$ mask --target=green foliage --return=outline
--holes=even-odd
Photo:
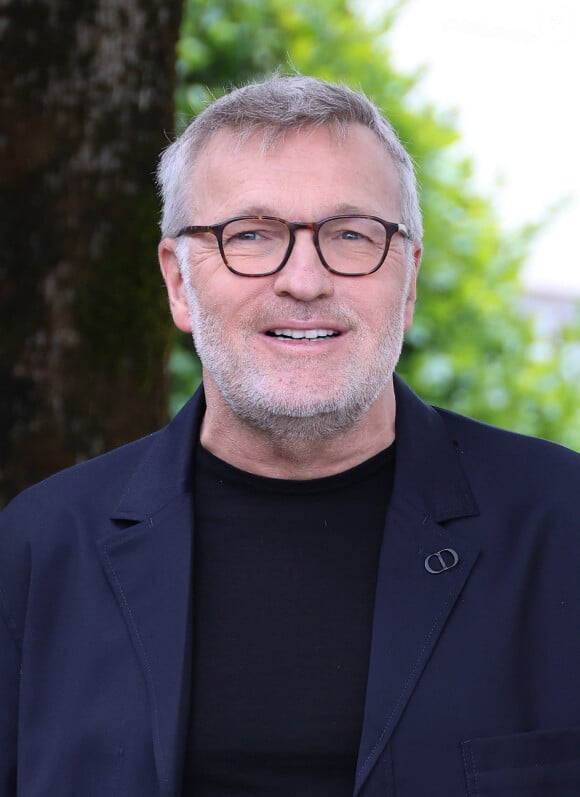
[[[283,0],[187,0],[178,57],[178,113],[183,123],[231,85],[260,77],[277,69],[287,72],[297,71],[359,87],[383,109],[417,163],[425,223],[424,254],[415,324],[408,335],[399,371],[424,399],[505,427],[553,439],[580,448],[580,374],[579,327],[564,328],[557,337],[538,341],[532,321],[521,316],[519,305],[522,293],[520,274],[536,230],[532,226],[512,234],[503,230],[492,202],[474,189],[472,162],[458,153],[459,136],[451,115],[416,102],[413,91],[420,76],[402,75],[394,68],[389,55],[389,31],[401,3],[393,3],[380,20],[369,22],[347,0],[319,0],[315,3]],[[183,389],[191,367],[190,385],[199,378],[198,366],[180,357],[179,372]]]
[[[172,388],[170,398],[170,414],[174,416],[190,397],[193,391],[201,381],[201,365],[198,358],[191,351],[191,340],[180,335],[170,355],[169,366],[172,379]]]

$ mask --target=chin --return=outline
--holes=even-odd
[[[287,395],[281,396],[260,396],[257,401],[255,392],[252,397],[222,394],[233,411],[245,424],[280,441],[295,442],[308,442],[327,439],[346,431],[354,426],[367,411],[377,398],[383,386],[370,391],[368,383],[363,389],[346,391],[332,397],[311,397],[307,400],[303,397],[295,402],[290,401]]]

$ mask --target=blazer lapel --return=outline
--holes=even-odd
[[[99,540],[98,545],[103,565],[128,630],[145,679],[150,707],[153,747],[161,795],[171,797],[180,793],[183,755],[189,712],[191,637],[191,582],[193,515],[191,488],[191,457],[200,416],[203,408],[198,395],[167,427],[155,436],[147,455],[127,485],[120,502],[111,517],[122,525]]]
[[[477,559],[479,549],[472,541],[445,529],[440,522],[454,518],[472,516],[478,513],[455,448],[437,412],[423,404],[404,384],[397,380],[397,458],[392,500],[388,513],[379,566],[365,711],[355,784],[355,796],[359,793],[388,742],[406,706]]]

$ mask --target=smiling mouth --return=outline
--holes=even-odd
[[[269,330],[265,333],[269,336],[281,339],[304,340],[312,341],[321,340],[339,336],[341,334],[335,330],[325,329],[312,329],[302,330],[286,328]]]

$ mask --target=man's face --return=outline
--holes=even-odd
[[[346,277],[329,273],[320,262],[309,230],[299,230],[291,257],[280,273],[253,278],[232,274],[223,263],[212,235],[181,239],[180,251],[187,280],[183,284],[177,269],[174,241],[161,242],[160,256],[177,326],[192,333],[203,366],[205,390],[209,401],[221,402],[245,421],[274,435],[301,438],[330,435],[347,428],[367,411],[388,384],[400,354],[404,332],[412,320],[419,252],[411,263],[406,253],[402,236],[394,235],[385,264],[375,273],[362,277]],[[371,214],[392,222],[400,222],[398,178],[390,158],[373,132],[355,124],[341,142],[325,128],[293,132],[268,152],[263,152],[261,137],[254,136],[238,147],[231,133],[223,131],[216,135],[199,157],[194,174],[196,204],[190,223],[202,225],[219,223],[235,216],[267,214],[293,221],[317,221],[336,214],[352,213]]]

